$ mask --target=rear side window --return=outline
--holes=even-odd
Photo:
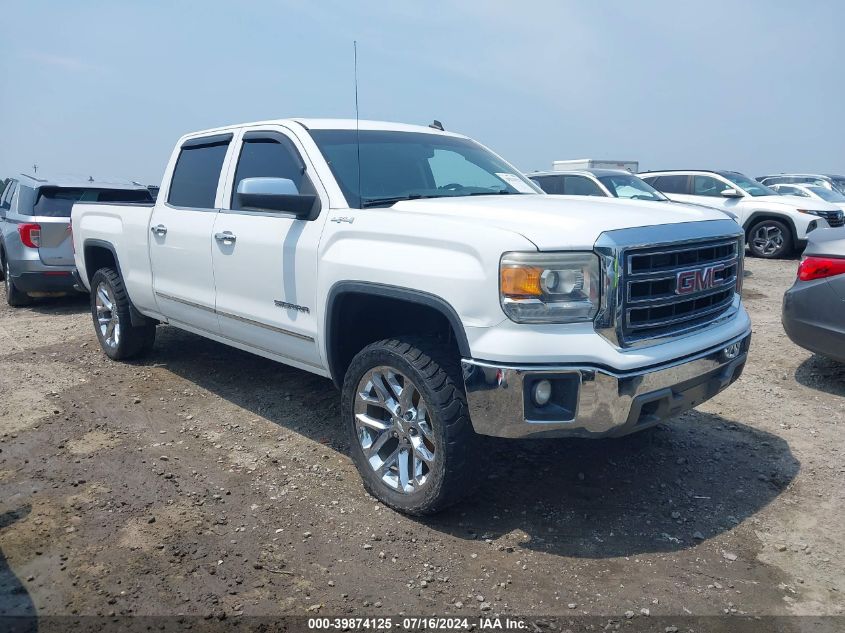
[[[285,178],[292,181],[300,194],[315,194],[315,189],[305,174],[304,165],[297,151],[291,142],[285,137],[279,134],[266,137],[245,139],[242,147],[235,174],[231,203],[231,209],[240,209],[242,205],[238,204],[237,188],[243,178],[268,177]]]
[[[593,181],[588,178],[579,176],[565,176],[565,188],[564,193],[568,195],[597,196],[601,197],[605,195],[598,186]]]
[[[174,170],[168,195],[168,203],[175,206],[209,209],[214,209],[217,189],[222,167],[229,143],[229,139],[215,143],[183,145]]]
[[[688,183],[689,177],[685,175],[667,175],[658,177],[652,181],[647,179],[647,182],[660,191],[666,193],[684,194],[688,193]]]
[[[559,195],[564,193],[563,181],[563,176],[536,176],[530,178],[535,182],[548,194]]]
[[[153,200],[146,189],[111,189],[89,188],[51,187],[39,187],[31,213],[27,213],[25,209],[20,210],[21,214],[50,217],[70,217],[73,204],[77,202],[149,202]]]

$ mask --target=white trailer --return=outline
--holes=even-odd
[[[625,170],[634,173],[639,173],[639,161],[604,160],[598,159],[575,159],[573,160],[557,160],[553,162],[553,171],[563,171],[587,169],[614,169]]]

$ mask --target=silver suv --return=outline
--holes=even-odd
[[[26,306],[33,297],[63,294],[73,291],[75,283],[73,273],[75,267],[70,229],[71,206],[78,201],[105,202],[152,202],[152,196],[147,188],[131,184],[82,181],[36,179],[30,176],[22,176],[8,182],[0,197],[0,272],[4,281],[7,301],[10,306]]]

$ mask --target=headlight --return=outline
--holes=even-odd
[[[503,310],[511,320],[521,323],[567,323],[592,320],[598,311],[599,303],[599,260],[597,255],[591,252],[572,252],[568,253],[507,253],[502,257],[500,272],[500,299]]]
[[[816,216],[821,216],[823,215],[820,211],[812,210],[796,209],[801,213],[808,214]]]

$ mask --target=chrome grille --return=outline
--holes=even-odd
[[[628,345],[676,335],[708,325],[732,309],[738,279],[741,274],[742,240],[732,237],[723,239],[686,244],[630,249],[623,252],[623,283],[621,336],[623,344]]]

